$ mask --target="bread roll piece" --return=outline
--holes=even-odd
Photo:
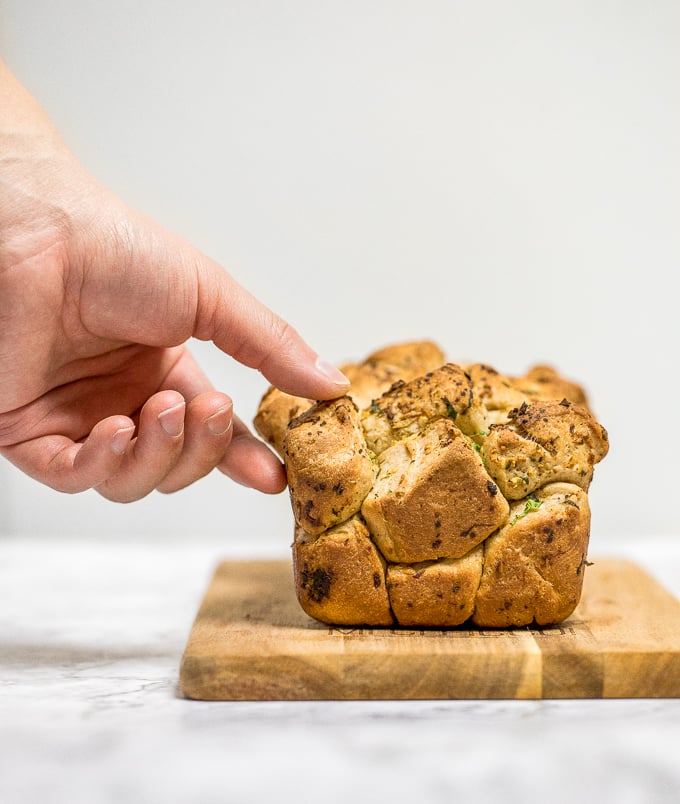
[[[489,472],[507,499],[514,500],[522,498],[549,482],[562,481],[574,483],[587,490],[592,480],[594,467],[606,454],[608,449],[608,438],[605,430],[585,407],[571,403],[566,398],[559,401],[553,400],[526,401],[508,413],[508,423],[493,425],[481,445],[481,455]]]
[[[395,618],[402,626],[427,627],[435,624],[441,628],[461,625],[470,618],[474,610],[476,595],[482,575],[484,548],[480,545],[460,558],[412,564],[388,564],[387,581],[389,599]]]
[[[586,394],[582,387],[561,377],[555,370],[547,366],[533,366],[523,377],[508,377],[487,364],[479,363],[464,367],[470,378],[475,397],[486,412],[487,425],[498,423],[507,423],[510,411],[521,406],[523,402],[542,399],[567,400],[573,403],[588,408]]]
[[[576,404],[589,407],[585,390],[579,385],[559,375],[553,367],[544,365],[535,365],[524,376],[518,380],[518,386],[525,391],[526,395],[530,397],[561,399],[565,398]]]
[[[361,512],[381,553],[389,562],[408,563],[464,555],[498,528],[507,520],[509,506],[484,468],[481,458],[470,442],[450,419],[438,419],[421,432],[394,444],[380,454],[378,475],[361,508]]]
[[[580,599],[589,538],[590,514],[587,495],[595,466],[608,452],[608,435],[592,414],[583,389],[548,366],[535,366],[522,377],[510,377],[483,363],[448,363],[440,349],[428,340],[379,349],[362,362],[345,367],[353,382],[347,397],[318,404],[270,391],[264,396],[256,419],[258,432],[279,450],[285,461],[296,528],[293,556],[298,600],[311,617],[335,625],[398,625],[445,628],[470,622],[483,628],[558,623],[570,615]]]
[[[373,485],[377,471],[375,459],[365,442],[356,406],[347,396],[336,400],[319,403],[292,421],[286,431],[283,446],[290,495],[297,525],[314,536],[356,514]]]
[[[484,567],[472,620],[479,625],[501,627],[526,625],[535,622],[542,626],[562,621],[572,613],[580,598],[586,562],[590,524],[590,511],[587,494],[580,487],[565,483],[554,483],[546,486],[527,499],[514,504],[511,508],[508,523],[484,543]]]
[[[407,383],[402,381],[394,384],[391,389],[373,401],[368,409],[364,411],[361,419],[368,443],[374,453],[379,454],[396,442],[420,432],[435,420],[447,418],[453,421],[462,432],[473,433],[480,431],[486,426],[485,412],[475,399],[469,375],[458,365],[446,364],[439,368]]]
[[[391,625],[394,621],[389,602],[385,579],[386,563],[375,546],[365,525],[356,515],[340,525],[331,528],[318,537],[313,537],[298,527],[293,547],[293,563],[296,593],[301,606],[310,616],[325,622],[354,626],[369,625]]]

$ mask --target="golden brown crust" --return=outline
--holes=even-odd
[[[375,401],[363,413],[361,419],[368,445],[378,455],[398,441],[416,434],[437,419],[448,418],[464,433],[474,433],[485,426],[484,412],[474,397],[470,378],[461,367],[454,364],[446,364],[438,369],[407,383],[399,382]]]
[[[436,369],[444,364],[445,356],[437,345],[429,341],[420,341],[389,346],[374,352],[359,364],[351,364],[341,367],[351,383],[348,393],[360,409],[370,406],[371,402],[388,390],[397,381],[407,382]]]
[[[565,483],[554,483],[546,486],[531,497],[513,504],[508,523],[484,543],[484,570],[477,595],[473,621],[485,627],[523,626],[535,622],[540,625],[560,622],[572,613],[580,599],[589,538],[590,512],[587,495],[580,487]]]
[[[373,457],[366,446],[356,407],[348,396],[331,401],[318,403],[290,422],[285,434],[283,447],[290,495],[296,524],[314,536],[347,519],[357,512],[372,487],[377,470]]]
[[[363,361],[367,363],[379,363],[391,365],[401,370],[401,378],[404,379],[408,375],[415,377],[441,366],[445,361],[445,354],[437,344],[428,340],[422,340],[388,345],[374,351]]]
[[[507,422],[508,413],[513,409],[521,406],[524,401],[547,400],[566,400],[575,404],[587,407],[585,393],[579,385],[563,378],[550,366],[540,365],[533,366],[523,377],[513,377],[502,374],[488,364],[478,363],[467,366],[466,370],[470,377],[475,397],[484,408],[487,415],[487,424]]]
[[[290,421],[312,406],[314,402],[308,399],[287,394],[272,386],[271,386],[262,398],[256,415],[253,421],[254,429],[266,442],[272,446],[279,456],[283,458],[283,441],[286,429]]]
[[[605,429],[598,424],[588,409],[564,399],[526,402],[508,413],[508,424],[492,425],[481,446],[481,453],[487,469],[507,499],[512,500],[520,499],[549,482],[562,481],[574,483],[587,490],[593,477],[594,465],[605,457],[608,450],[608,437]]]
[[[408,381],[440,367],[445,361],[445,357],[439,346],[430,341],[417,341],[387,346],[374,352],[359,364],[348,364],[340,367],[352,384],[347,394],[360,409],[369,406],[372,400],[384,393],[398,380]],[[255,431],[283,458],[283,441],[289,422],[314,405],[315,400],[289,395],[271,385],[261,400],[253,422]]]
[[[512,378],[502,374],[487,364],[479,363],[468,366],[466,370],[469,375],[475,398],[485,411],[485,425],[480,430],[487,429],[490,424],[507,421],[507,412],[513,408],[519,406],[526,399],[526,395],[522,393]]]
[[[546,399],[566,399],[575,404],[588,407],[588,400],[584,389],[578,384],[563,377],[551,366],[539,364],[532,367],[518,382],[519,388],[528,388],[532,390],[526,392],[528,396],[536,396]]]
[[[299,603],[307,614],[323,622],[347,625],[391,625],[393,621],[386,588],[384,560],[371,540],[368,531],[360,518],[355,516],[346,522],[331,528],[316,539],[298,528],[293,548],[293,560],[295,585]]]
[[[390,365],[361,363],[341,366],[341,370],[350,381],[350,387],[347,394],[355,403],[359,409],[367,407],[371,402],[375,398],[391,387],[399,378],[400,373],[398,368]]]
[[[389,562],[409,563],[446,557],[461,557],[505,522],[508,514],[508,504],[486,471],[480,458],[471,443],[449,419],[439,419],[422,432],[396,443],[379,456],[380,472],[361,509],[377,546]]]
[[[483,546],[479,545],[461,558],[414,564],[399,564],[387,565],[387,584],[390,602],[395,618],[400,625],[414,627],[428,627],[434,625],[441,627],[450,627],[460,625],[469,619],[473,612],[477,590],[480,582],[483,564]]]
[[[447,364],[441,350],[430,341],[389,346],[344,369],[352,383],[347,397],[317,404],[270,389],[259,408],[255,428],[284,457],[297,529],[293,551],[297,592],[303,609],[318,620],[339,625],[388,625],[394,622],[413,627],[450,627],[469,620],[482,628],[556,623],[570,615],[579,600],[588,545],[590,516],[587,494],[595,465],[607,455],[608,435],[588,407],[583,389],[547,366],[534,366],[522,377],[505,376],[486,364]]]

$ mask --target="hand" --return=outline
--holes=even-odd
[[[349,385],[341,373],[321,361],[296,331],[239,286],[220,266],[98,185],[76,161],[36,103],[0,62],[0,416],[0,453],[29,475],[55,489],[71,493],[93,488],[112,501],[137,500],[154,489],[172,493],[218,468],[239,483],[273,494],[285,488],[285,476],[278,458],[233,414],[231,398],[213,388],[184,344],[192,337],[211,341],[242,364],[259,370],[271,383],[292,394],[319,399],[342,395]]]

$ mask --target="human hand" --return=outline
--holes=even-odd
[[[217,468],[241,484],[274,494],[285,487],[284,469],[270,450],[233,414],[231,398],[214,389],[185,346],[190,337],[210,341],[244,365],[257,369],[272,383],[286,392],[314,399],[332,398],[345,393],[349,384],[335,368],[321,361],[295,330],[247,292],[214,261],[102,188],[77,162],[37,104],[0,63],[0,452],[27,474],[58,491],[77,492],[92,488],[113,501],[133,501],[155,489],[172,493]]]

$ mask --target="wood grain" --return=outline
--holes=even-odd
[[[638,566],[622,559],[598,559],[587,571],[581,603],[572,616],[558,627],[491,630],[468,628],[437,630],[331,628],[311,619],[300,608],[294,594],[292,568],[288,561],[223,562],[217,567],[191,631],[180,668],[180,692],[187,698],[209,700],[408,699],[491,699],[680,697],[680,603]]]

